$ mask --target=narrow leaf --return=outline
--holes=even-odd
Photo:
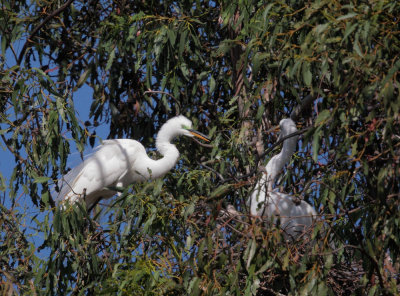
[[[312,146],[313,156],[312,155],[314,162],[317,162],[318,158],[318,156],[320,145],[321,129],[319,128],[317,128],[316,132],[314,134]]]
[[[34,183],[44,183],[51,179],[51,178],[43,176],[39,177],[37,177],[34,179]]]
[[[75,90],[81,87],[83,84],[87,79],[87,78],[91,71],[91,68],[89,68],[85,70],[81,75],[76,85]]]
[[[331,112],[328,110],[326,109],[319,113],[319,114],[315,122],[315,126],[318,126],[325,122],[331,115]]]
[[[302,70],[303,78],[304,83],[308,86],[310,86],[312,81],[312,74],[310,70],[310,64],[308,62],[304,62],[302,66]]]

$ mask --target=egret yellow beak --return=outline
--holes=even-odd
[[[206,141],[206,142],[210,142],[210,139],[208,137],[201,133],[197,131],[191,129],[187,130],[194,136]]]

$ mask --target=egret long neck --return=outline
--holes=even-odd
[[[272,191],[273,185],[278,175],[283,168],[285,164],[289,161],[294,152],[296,148],[297,140],[297,136],[288,139],[284,141],[282,149],[280,153],[272,158],[268,163],[266,167],[267,179],[267,185],[268,191]]]
[[[157,137],[156,142],[156,148],[163,156],[161,159],[152,161],[148,167],[151,171],[151,178],[156,178],[161,177],[173,168],[177,162],[180,155],[178,150],[174,144],[171,144],[171,141],[178,135],[171,133],[171,129],[168,128],[165,124],[160,130]]]
[[[288,162],[295,151],[298,137],[296,136],[294,136],[284,141],[282,149],[283,150],[279,153],[281,161],[281,165],[280,170],[282,169],[284,165]]]
[[[149,171],[150,169],[150,176],[148,176],[152,179],[155,179],[163,176],[173,168],[177,162],[177,161],[179,157],[179,153],[177,149],[174,145],[170,144],[170,145],[169,149],[165,150],[164,151],[163,156],[161,159],[155,160],[149,159],[149,162],[146,167]]]

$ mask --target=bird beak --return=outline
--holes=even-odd
[[[274,126],[270,128],[270,129],[265,132],[267,133],[276,132],[280,132],[280,126],[278,125],[276,126]]]
[[[208,137],[201,133],[197,131],[191,129],[187,130],[194,136],[206,141],[206,142],[210,142],[210,139]]]

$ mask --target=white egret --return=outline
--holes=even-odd
[[[154,160],[149,158],[143,145],[137,141],[129,139],[121,139],[105,140],[102,144],[95,148],[95,152],[88,158],[84,160],[81,164],[74,168],[65,175],[60,182],[61,188],[59,195],[60,199],[73,203],[79,199],[84,198],[89,210],[102,198],[109,198],[117,193],[111,187],[125,187],[135,182],[140,182],[161,177],[174,167],[178,160],[180,154],[175,145],[170,142],[175,138],[181,135],[192,137],[197,137],[204,140],[209,141],[207,137],[200,133],[192,129],[192,122],[182,115],[170,119],[161,127],[156,140],[156,148],[163,156],[160,160]]]
[[[278,175],[295,151],[298,137],[294,136],[284,141],[282,149],[280,153],[271,158],[266,167],[266,171],[256,185],[250,197],[250,213],[254,216],[263,217],[267,219],[273,219],[275,224],[278,216],[280,220],[280,225],[286,235],[296,238],[306,231],[306,229],[312,225],[313,220],[316,216],[316,212],[311,205],[304,201],[296,204],[292,199],[293,197],[284,193],[273,191],[273,185]],[[284,137],[297,131],[295,123],[290,119],[284,119],[280,121],[281,137]]]

